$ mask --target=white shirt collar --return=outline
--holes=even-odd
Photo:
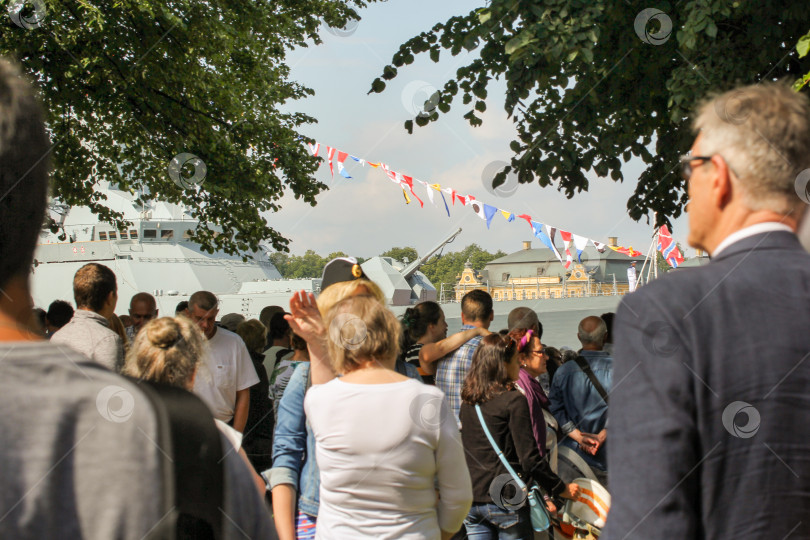
[[[733,244],[751,236],[767,232],[784,231],[794,233],[793,229],[783,223],[775,222],[766,222],[753,225],[734,232],[728,236],[719,244],[711,255],[712,258],[716,257],[724,250]]]

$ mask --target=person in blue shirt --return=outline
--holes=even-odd
[[[556,372],[551,384],[550,395],[550,411],[558,422],[562,435],[561,444],[575,450],[591,468],[599,481],[606,486],[607,467],[605,443],[607,434],[607,404],[589,378],[576,361],[569,361],[562,365]],[[613,358],[602,349],[608,328],[600,317],[590,316],[581,321],[578,328],[578,338],[583,346],[579,355],[584,358],[597,380],[608,394],[612,385]]]

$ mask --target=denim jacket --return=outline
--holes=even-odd
[[[273,444],[273,465],[269,475],[269,485],[271,489],[277,485],[289,484],[298,492],[298,510],[313,517],[317,517],[319,505],[319,470],[315,457],[315,438],[304,413],[304,401],[310,365],[305,361],[296,368],[287,385],[278,407],[278,415]]]
[[[561,443],[575,450],[591,466],[595,466],[602,470],[606,470],[606,445],[602,446],[594,457],[579,450],[578,444],[565,435],[578,428],[581,432],[596,434],[606,427],[608,408],[598,392],[576,362],[572,360],[564,364],[556,371],[552,380],[550,392],[550,411],[558,422],[563,435]],[[606,351],[581,350],[579,354],[587,360],[595,376],[608,394],[612,387],[613,359]]]

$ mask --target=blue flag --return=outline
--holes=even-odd
[[[449,218],[450,216],[449,208],[446,202],[446,200],[443,193],[440,190],[439,192],[441,196],[448,216]]]
[[[487,227],[489,230],[492,219],[498,210],[497,208],[483,203],[484,212],[486,220]]]

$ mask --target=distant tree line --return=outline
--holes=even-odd
[[[490,261],[507,255],[502,251],[491,253],[483,249],[476,244],[472,244],[458,252],[433,255],[420,269],[439,290],[441,283],[455,284],[458,276],[464,268],[465,263],[469,260],[476,272],[481,271]],[[311,250],[307,250],[304,255],[299,256],[279,252],[273,253],[268,257],[284,278],[313,278],[321,276],[325,265],[333,258],[348,256],[342,252],[335,252],[323,257]],[[380,256],[390,257],[401,262],[412,262],[420,257],[414,247],[394,247],[380,254]],[[361,264],[365,259],[357,257]]]

